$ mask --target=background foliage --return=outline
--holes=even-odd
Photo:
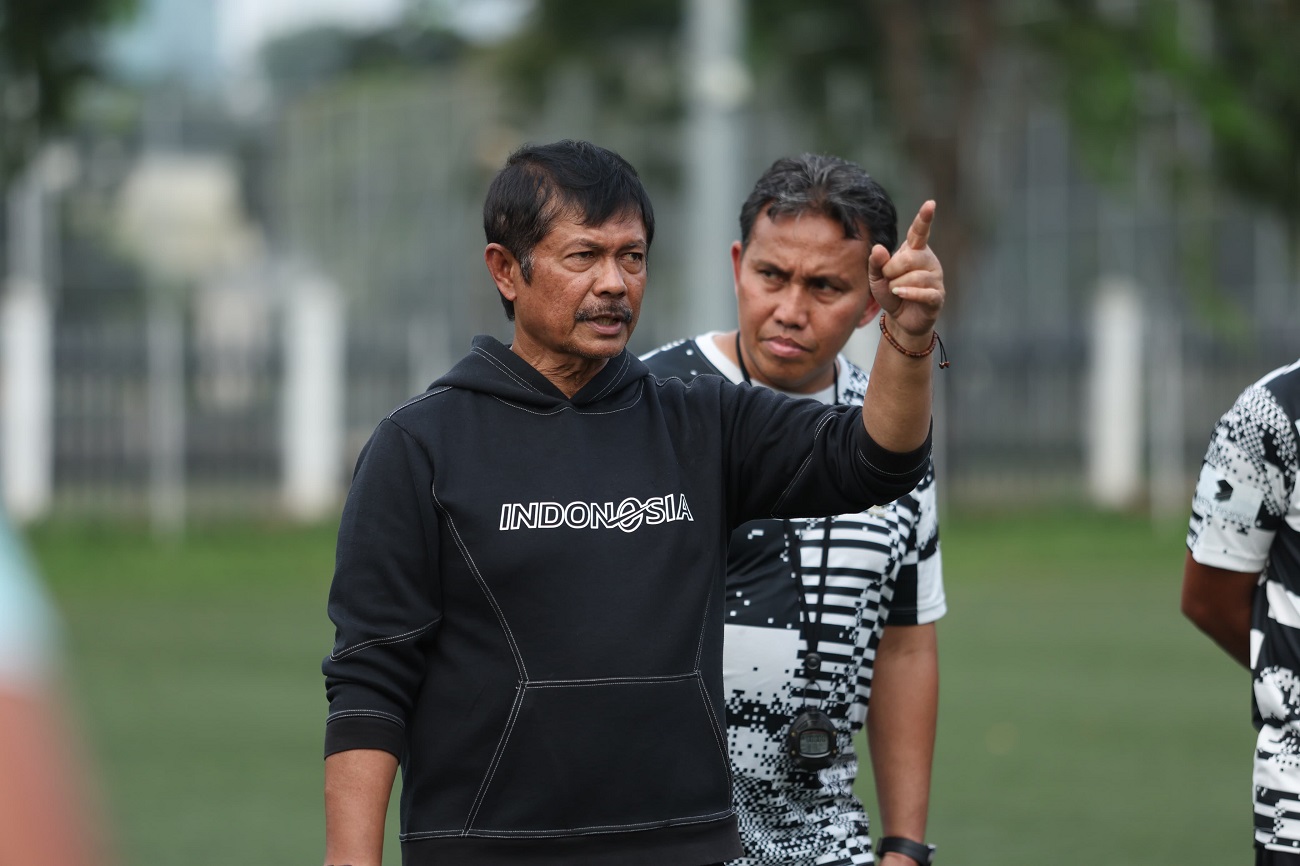
[[[100,39],[106,26],[130,16],[139,0],[58,0],[54,2],[33,2],[29,0],[0,0],[0,173],[0,188],[25,163],[46,137],[55,132],[69,119],[77,90],[100,71]]]

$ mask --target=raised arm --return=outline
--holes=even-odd
[[[936,206],[932,200],[924,203],[912,223],[902,246],[892,255],[879,244],[870,253],[869,270],[871,292],[883,311],[885,330],[877,350],[864,403],[863,421],[872,439],[886,449],[897,452],[911,451],[924,443],[930,429],[934,358],[929,355],[935,340],[934,327],[945,300],[943,272],[938,259],[928,244]]]

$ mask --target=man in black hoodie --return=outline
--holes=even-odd
[[[326,864],[379,864],[384,820],[396,767],[402,766],[401,838],[404,864],[608,864],[701,866],[740,856],[724,730],[721,685],[722,599],[730,529],[756,517],[828,516],[891,501],[916,487],[928,465],[933,328],[944,300],[943,278],[927,242],[934,205],[924,206],[898,253],[878,246],[871,253],[872,293],[884,311],[893,346],[881,344],[862,408],[798,401],[715,378],[658,381],[625,348],[640,311],[654,226],[653,209],[634,169],[618,155],[588,143],[569,141],[517,150],[494,180],[485,201],[486,264],[515,328],[509,347],[483,336],[450,372],[381,421],[359,458],[342,519],[329,609],[337,641],[323,664],[330,706],[326,729]]]

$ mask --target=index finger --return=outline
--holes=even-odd
[[[908,230],[905,244],[913,249],[922,250],[928,246],[930,231],[936,208],[936,203],[932,200],[927,200],[921,207]]]

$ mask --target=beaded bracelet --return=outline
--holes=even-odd
[[[919,352],[906,349],[890,334],[886,327],[886,315],[883,311],[880,318],[880,329],[884,337],[891,346],[904,355],[914,358],[923,358],[932,354],[937,346],[940,351],[940,360],[939,367],[946,370],[951,364],[947,359],[946,350],[937,332],[932,332],[932,341],[927,349]]]

